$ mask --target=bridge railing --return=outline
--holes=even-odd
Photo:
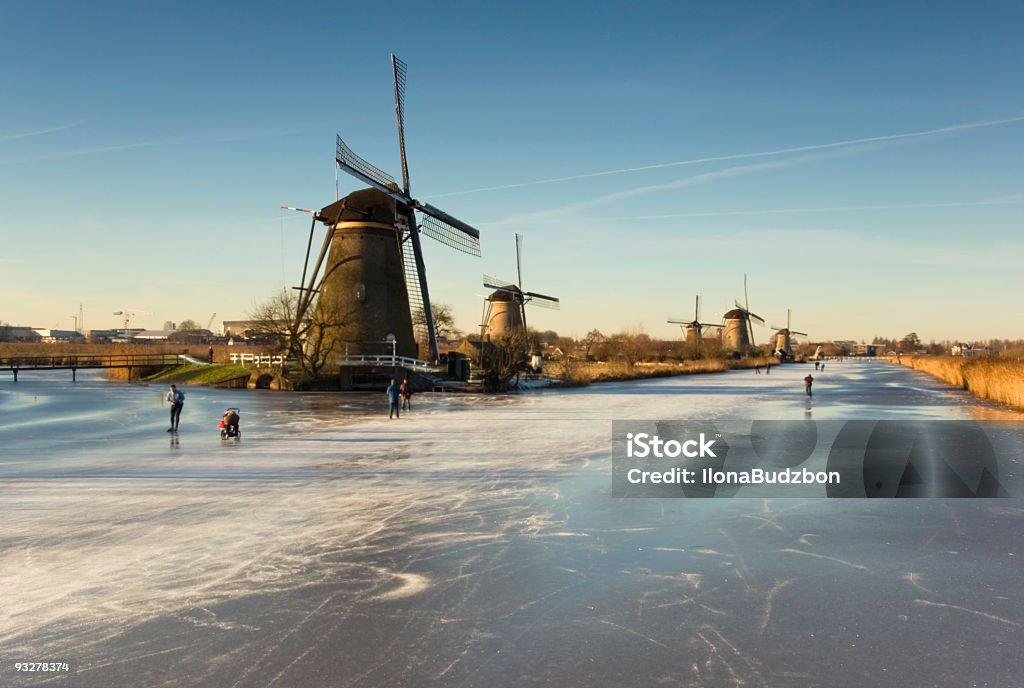
[[[182,364],[178,353],[153,353],[151,354],[58,354],[46,356],[0,356],[0,369],[21,370],[33,369],[116,368],[143,367],[168,367]]]
[[[349,355],[338,357],[337,361],[340,366],[377,366],[402,367],[419,372],[435,372],[438,368],[425,361],[409,357],[387,354]]]
[[[258,367],[280,367],[284,365],[286,359],[283,355],[277,354],[253,353],[230,353],[229,358],[232,364],[251,365]]]

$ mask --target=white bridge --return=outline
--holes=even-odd
[[[418,372],[427,373],[437,372],[439,368],[424,360],[392,354],[367,354],[357,355],[347,354],[334,359],[339,366],[386,367],[401,367]],[[249,365],[257,367],[282,367],[287,360],[285,356],[278,354],[254,353],[232,353],[228,356],[232,364]]]
[[[283,366],[286,358],[282,355],[276,355],[261,353],[232,353],[228,356],[232,364],[251,365],[258,367],[262,367]]]
[[[401,367],[418,372],[428,373],[437,372],[438,367],[419,359],[391,354],[370,354],[356,355],[348,354],[335,359],[340,366],[370,366]]]

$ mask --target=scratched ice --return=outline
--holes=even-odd
[[[412,413],[388,422],[383,395],[281,394],[190,388],[179,435],[169,435],[162,388],[35,375],[0,382],[0,646],[8,659],[59,659],[77,663],[73,677],[43,683],[0,669],[1,685],[148,686],[600,686],[655,685],[716,686],[1017,685],[1022,671],[1024,511],[1017,500],[631,500],[610,498],[611,420],[694,418],[836,419],[1017,418],[892,365],[849,362],[817,375],[814,403],[804,401],[800,367],[777,367],[766,378],[746,371],[499,397],[417,395]],[[215,425],[226,406],[242,407],[242,442],[221,443]]]

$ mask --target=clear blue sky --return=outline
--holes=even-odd
[[[334,200],[333,136],[339,132],[362,157],[400,177],[388,55],[393,51],[408,63],[407,139],[413,193],[482,229],[484,259],[473,259],[427,241],[428,276],[434,300],[452,304],[463,330],[480,322],[481,273],[515,276],[514,233],[525,234],[525,288],[562,297],[562,311],[534,310],[530,324],[568,334],[636,328],[663,339],[678,335],[665,317],[691,314],[694,293],[704,294],[704,318],[717,321],[742,291],[743,273],[749,273],[752,309],[774,323],[793,308],[793,326],[820,340],[920,334],[923,339],[1023,338],[1024,90],[1022,86],[1024,7],[1013,3],[883,2],[561,3],[236,3],[6,3],[0,35],[0,322],[70,329],[82,302],[87,328],[119,326],[118,309],[139,310],[132,325],[160,327],[164,321],[244,319],[254,303],[299,282],[308,226],[306,216],[280,213],[279,204],[318,208]],[[342,194],[357,187],[343,176]]]

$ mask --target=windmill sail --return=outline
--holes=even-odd
[[[437,360],[439,355],[422,249],[420,242],[420,231],[442,244],[471,255],[480,256],[479,231],[468,224],[429,204],[419,202],[411,196],[411,185],[406,153],[404,123],[407,65],[392,54],[394,95],[403,184],[400,189],[394,178],[355,154],[339,135],[336,139],[336,163],[339,168],[395,201],[395,223],[402,268],[411,309],[423,312],[426,323],[425,334],[432,359]],[[416,210],[422,213],[421,221],[417,221]],[[416,335],[422,342],[423,333],[422,329]]]

